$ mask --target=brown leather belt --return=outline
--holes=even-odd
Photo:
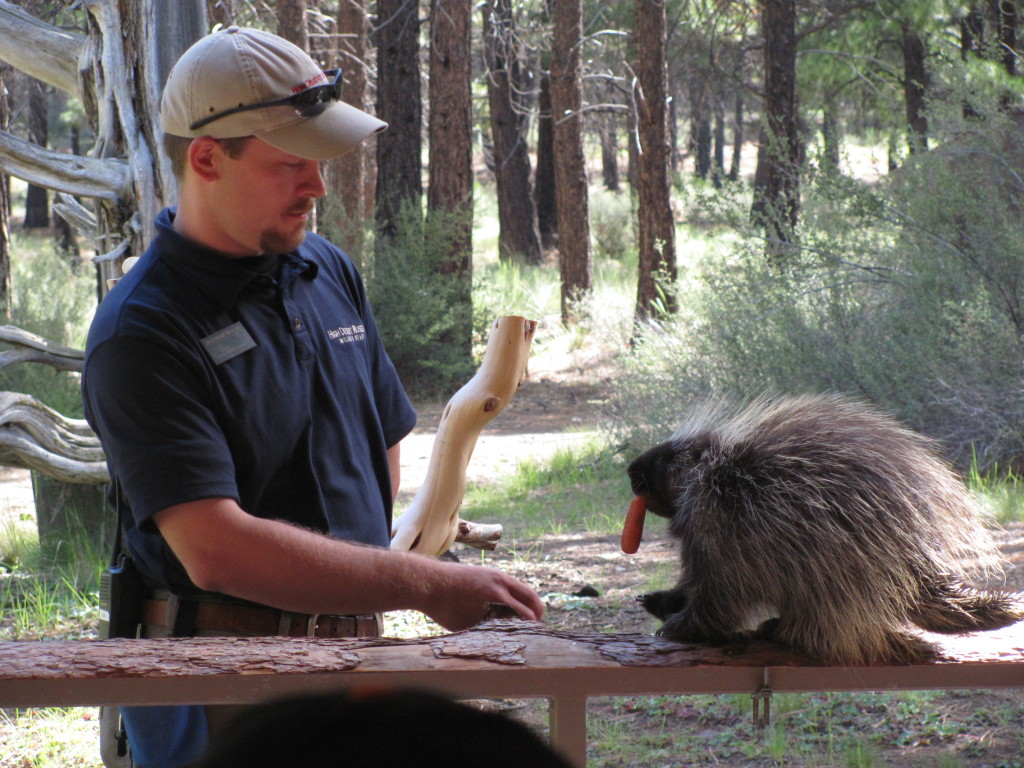
[[[380,623],[377,615],[305,614],[279,610],[266,606],[209,598],[180,597],[172,594],[144,601],[142,620],[150,635],[191,636],[201,632],[238,636],[345,637],[380,637]]]

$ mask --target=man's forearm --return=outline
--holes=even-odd
[[[418,607],[423,574],[416,574],[423,566],[412,557],[391,557],[404,554],[344,542],[279,521],[256,518],[239,509],[230,499],[196,501],[204,507],[201,512],[190,504],[165,510],[155,517],[161,531],[198,588],[267,604],[281,609],[307,613],[360,613]]]
[[[539,618],[543,608],[533,591],[502,573],[478,566],[462,566],[413,554],[343,542],[283,522],[252,517],[228,499],[208,499],[166,509],[156,515],[156,523],[197,587],[297,612],[352,614],[404,609],[421,610],[449,628],[468,626],[482,618],[488,602],[505,602],[528,618]]]

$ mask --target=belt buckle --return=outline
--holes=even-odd
[[[321,614],[317,613],[309,614],[306,627],[306,637],[315,637],[319,619]]]

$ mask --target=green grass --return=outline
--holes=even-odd
[[[970,469],[966,478],[968,485],[981,501],[993,522],[1002,525],[1009,523],[1024,521],[1024,479],[1013,470],[1005,471],[997,466],[983,473],[975,462]]]
[[[47,708],[41,709],[0,711],[0,768],[66,768],[70,766],[81,768],[102,768],[98,745],[98,708]]]
[[[580,445],[557,450],[547,462],[523,461],[515,473],[495,484],[471,484],[467,489],[464,506],[466,519],[501,519],[509,539],[584,531],[601,534],[621,529],[622,513],[632,496],[625,474],[625,466],[622,459],[612,454],[601,440],[594,438]]]
[[[40,546],[35,532],[20,525],[8,525],[0,534],[0,640],[77,639],[95,637],[98,614],[98,595],[99,575],[105,565],[105,557],[90,546],[78,540],[63,541],[64,546],[56,552],[44,551]]]
[[[963,764],[954,747],[972,724],[953,721],[943,704],[944,692],[907,692],[891,693],[832,693],[776,694],[771,698],[772,724],[760,731],[752,724],[752,701],[750,695],[642,696],[598,699],[589,724],[589,765],[604,768],[627,765],[642,768],[682,764],[730,765],[742,761],[765,761],[764,765],[832,766],[848,768],[871,768],[881,765],[881,749],[922,745],[947,747],[936,764],[952,768]]]

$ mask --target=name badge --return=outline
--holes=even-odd
[[[232,359],[257,346],[255,342],[240,321],[218,331],[200,340],[214,364],[219,365]]]

